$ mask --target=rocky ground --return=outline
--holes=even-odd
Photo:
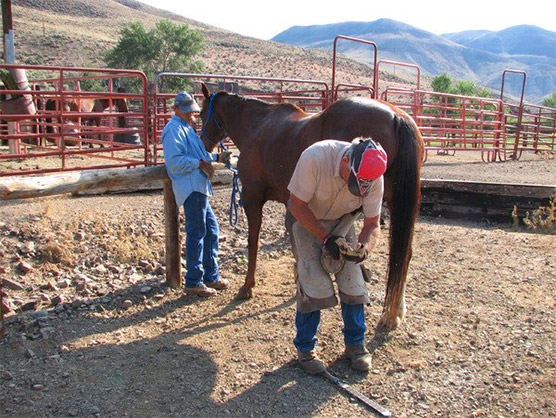
[[[291,255],[282,223],[283,206],[269,203],[265,208],[255,299],[240,302],[234,299],[246,272],[246,219],[242,216],[236,228],[228,226],[229,189],[219,189],[212,203],[221,222],[222,276],[230,280],[232,288],[206,301],[164,286],[162,193],[50,198],[0,202],[0,274],[3,279],[6,337],[0,340],[0,416],[82,416],[86,415],[185,416],[371,416],[371,411],[344,394],[324,378],[306,376],[296,365],[293,346],[295,305]],[[374,273],[369,288],[373,302],[368,308],[368,346],[375,359],[369,374],[354,373],[342,357],[341,320],[338,308],[324,312],[318,347],[331,372],[400,416],[456,415],[461,416],[552,416],[556,415],[555,308],[556,270],[554,236],[501,225],[484,225],[423,218],[418,222],[408,286],[408,316],[401,328],[386,335],[375,330],[384,294],[387,224],[380,245],[366,264]],[[532,157],[518,162],[486,164],[468,154],[456,157],[429,155],[422,177],[556,184],[555,160],[549,156]]]

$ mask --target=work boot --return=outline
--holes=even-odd
[[[352,368],[359,371],[367,371],[371,369],[372,363],[372,357],[367,349],[362,345],[360,346],[346,346],[345,351],[345,356],[350,359]]]
[[[310,375],[314,375],[322,373],[327,370],[324,363],[316,357],[314,349],[307,352],[303,352],[297,349],[299,363],[302,369]]]
[[[223,290],[227,289],[229,285],[229,281],[225,279],[220,279],[217,281],[205,283],[207,287],[218,290]]]
[[[185,287],[185,293],[188,295],[195,295],[201,297],[208,297],[212,296],[217,295],[217,291],[214,289],[210,288],[203,284],[200,284],[202,285],[191,287]]]

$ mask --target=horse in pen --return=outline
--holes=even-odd
[[[318,114],[310,114],[291,104],[270,104],[260,100],[222,92],[211,94],[206,85],[202,83],[202,91],[205,98],[201,114],[204,128],[201,137],[207,150],[211,152],[225,136],[229,136],[239,150],[238,174],[242,184],[242,201],[248,221],[248,269],[245,281],[238,294],[240,298],[252,298],[255,284],[255,274],[263,205],[271,199],[286,204],[289,197],[287,186],[302,152],[315,142],[327,139],[350,141],[357,137],[371,137],[383,147],[388,156],[384,195],[390,214],[389,260],[386,294],[383,311],[379,324],[386,328],[395,328],[402,321],[406,311],[405,294],[407,272],[412,253],[412,239],[420,201],[420,173],[424,150],[423,140],[415,123],[409,115],[392,105],[377,100],[358,98],[339,100]]]
[[[63,100],[57,99],[50,99],[46,101],[45,108],[45,113],[49,116],[45,119],[46,123],[46,132],[50,134],[60,132],[77,135],[81,128],[88,131],[92,134],[96,131],[101,131],[103,114],[108,109],[114,108],[118,114],[130,112],[126,98],[68,98]],[[104,148],[104,141],[100,132],[97,136],[97,141],[92,142],[90,138],[86,140],[91,148],[97,142]],[[124,128],[126,124],[124,116],[118,116],[117,127]],[[61,120],[57,115],[58,113],[66,114]],[[79,115],[69,117],[68,113],[75,113]],[[86,137],[91,136],[87,132]],[[62,119],[65,123],[60,123]]]

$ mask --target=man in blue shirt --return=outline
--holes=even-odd
[[[180,92],[175,96],[173,109],[174,114],[164,129],[162,135],[163,150],[167,172],[170,178],[177,205],[184,207],[186,240],[186,280],[185,293],[205,297],[216,295],[218,291],[228,288],[228,281],[219,277],[218,250],[219,225],[207,198],[213,195],[210,179],[214,170],[212,166],[213,161],[224,162],[229,161],[230,152],[208,154],[194,127],[200,108],[192,96],[186,92]]]

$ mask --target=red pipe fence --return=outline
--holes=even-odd
[[[171,115],[171,107],[176,85],[185,86],[201,101],[199,81],[206,83],[212,91],[225,90],[274,103],[292,103],[311,113],[322,111],[340,96],[378,97],[377,73],[381,63],[409,68],[416,71],[416,89],[387,87],[380,95],[381,99],[401,107],[414,118],[424,137],[427,152],[452,153],[463,151],[478,151],[485,162],[520,157],[523,152],[554,152],[556,136],[556,109],[523,103],[525,74],[516,70],[506,70],[523,76],[522,99],[520,105],[503,102],[504,72],[500,99],[472,97],[420,90],[420,70],[416,65],[387,61],[376,62],[376,44],[365,40],[374,49],[373,86],[365,86],[337,82],[335,52],[332,84],[317,80],[182,73],[161,73],[149,92],[146,76],[140,71],[125,70],[0,64],[0,69],[26,69],[32,90],[0,90],[0,176],[107,168],[145,166],[163,163],[159,136]],[[21,96],[32,97],[36,112],[28,115],[18,106]],[[339,36],[337,40],[358,41],[354,38]]]

